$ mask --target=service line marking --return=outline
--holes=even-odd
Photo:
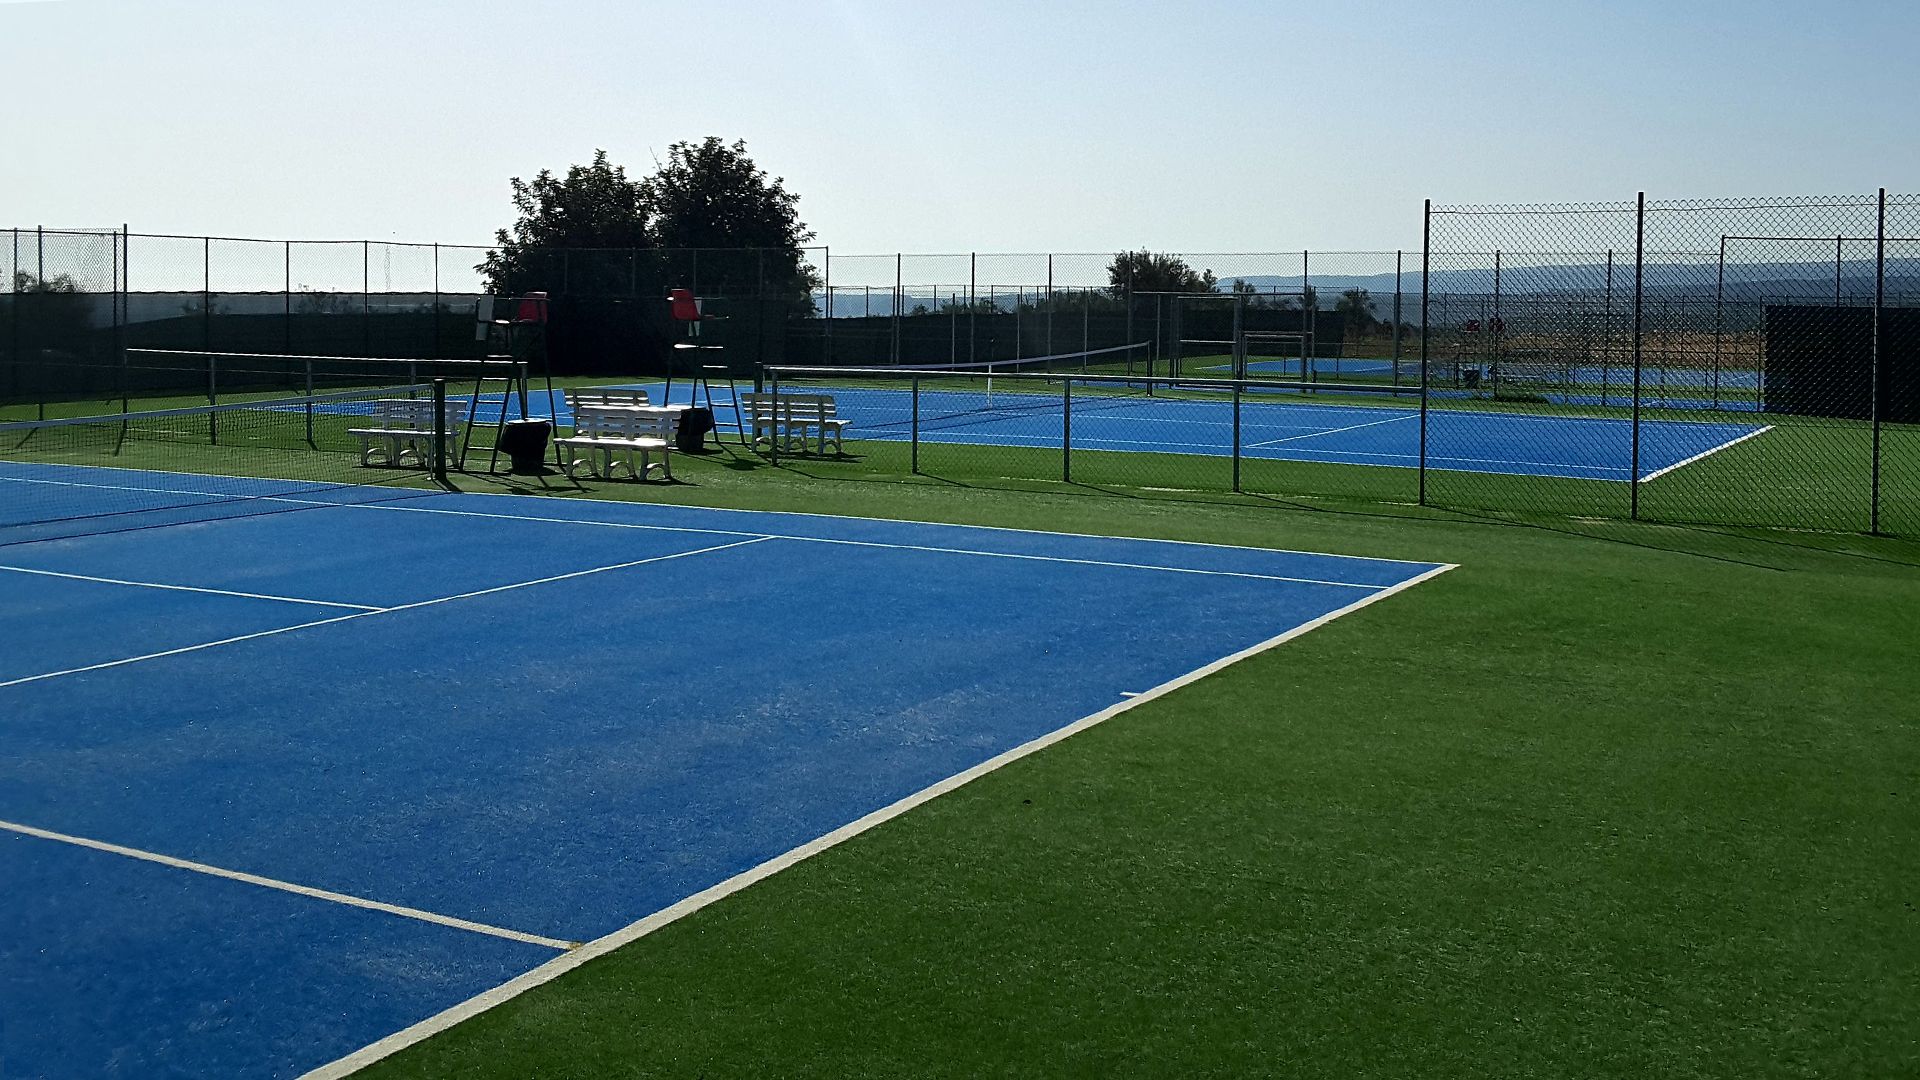
[[[385,610],[377,606],[204,587],[123,579],[0,564],[0,571],[115,585],[263,600],[373,612]]]
[[[20,835],[61,843],[293,894],[519,942],[538,945],[564,952],[577,948],[579,943],[518,931],[460,918],[299,884],[121,845],[4,820],[0,820],[0,829]]]
[[[1,681],[0,689],[40,681],[184,654],[305,629],[395,612],[412,610],[564,580],[735,548],[772,539],[764,535],[734,542],[554,575],[528,581],[516,582],[460,594],[348,614],[131,657]]]

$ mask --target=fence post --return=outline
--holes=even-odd
[[[831,255],[829,246],[822,247],[824,304],[824,318],[822,338],[822,364],[833,364],[831,346],[831,330],[833,323],[833,295],[831,281]]]
[[[1232,406],[1232,491],[1238,494],[1241,490],[1242,446],[1242,384],[1240,380],[1243,376],[1236,379],[1233,387]]]
[[[910,429],[910,472],[915,475],[919,475],[920,387],[920,377],[916,374],[910,377],[911,414]]]
[[[121,271],[121,251],[125,224],[121,233],[115,233],[112,246],[112,346],[116,361],[114,367],[119,388],[119,395],[123,413],[130,411],[125,349]]]
[[[1430,328],[1428,323],[1430,303],[1431,198],[1424,200],[1423,215],[1423,242],[1421,272],[1422,277],[1420,359],[1421,363],[1418,466],[1418,505],[1427,505],[1427,456],[1430,377]]]
[[[9,364],[12,375],[10,380],[14,395],[19,394],[19,384],[24,375],[24,364],[21,358],[19,338],[24,293],[21,289],[19,250],[19,228],[11,228],[12,250],[8,286],[10,295],[9,312]]]
[[[1879,190],[1877,204],[1875,296],[1872,330],[1871,380],[1870,411],[1872,426],[1870,533],[1880,534],[1881,476],[1882,463],[1883,357],[1882,330],[1885,299],[1886,189],[1882,186]]]
[[[1049,356],[1054,355],[1054,336],[1053,332],[1054,316],[1054,256],[1051,252],[1047,256],[1047,268],[1045,342],[1044,353]]]
[[[1402,272],[1403,252],[1396,249],[1395,290],[1393,300],[1393,322],[1391,352],[1393,371],[1393,385],[1397,387],[1401,384],[1400,365],[1402,350]]]
[[[1071,483],[1071,408],[1072,398],[1071,393],[1072,381],[1070,377],[1062,379],[1063,393],[1063,425],[1062,429],[1063,467],[1062,477],[1064,483]]]
[[[1721,234],[1719,241],[1719,252],[1717,265],[1712,364],[1712,404],[1717,409],[1719,405],[1723,327],[1724,281],[1726,254],[1726,234]]]
[[[1303,380],[1312,377],[1310,373],[1317,370],[1316,358],[1318,351],[1316,338],[1318,301],[1310,283],[1310,251],[1302,249],[1302,278],[1303,284],[1302,307],[1302,324],[1308,346],[1309,357],[1302,375]]]
[[[891,347],[890,351],[892,362],[897,365],[901,362],[901,310],[903,291],[903,254],[896,252],[896,278],[893,290],[891,328]]]
[[[432,415],[431,420],[431,473],[434,480],[444,486],[447,482],[446,453],[448,437],[446,410],[446,378],[436,377],[432,379],[431,402]]]
[[[441,311],[440,259],[439,242],[434,242],[432,246],[433,270],[433,293],[430,325],[432,329],[432,340],[430,356],[437,359],[441,356]]]
[[[779,446],[782,435],[784,418],[781,413],[780,402],[778,368],[769,368],[767,371],[770,397],[769,406],[769,442],[768,457],[771,464],[778,465]]]
[[[1497,248],[1494,253],[1494,267],[1492,305],[1492,317],[1487,327],[1488,339],[1488,382],[1490,395],[1494,400],[1499,400],[1500,358],[1500,344],[1504,331],[1502,312],[1502,253]]]
[[[44,226],[36,226],[36,288],[42,300],[46,295],[44,255]],[[37,419],[46,420],[45,407],[48,388],[44,386],[35,395],[37,406]],[[42,305],[37,299],[35,305],[37,315],[41,314]],[[45,333],[42,329],[41,337],[44,344]],[[44,318],[41,322],[44,326]]]
[[[977,306],[976,301],[977,279],[977,252],[970,253],[970,262],[967,306],[969,317],[969,345],[968,362],[974,362],[977,358]]]
[[[1610,367],[1612,338],[1614,251],[1610,248],[1607,253],[1603,310],[1601,375],[1602,379],[1601,407],[1609,406],[1610,379]]]
[[[202,348],[209,351],[212,349],[211,334],[211,310],[210,237],[203,237],[203,278],[202,311],[203,335]]]
[[[1636,223],[1636,240],[1633,309],[1633,368],[1630,473],[1630,518],[1637,520],[1639,516],[1641,429],[1643,361],[1644,239],[1645,211],[1645,196],[1643,191],[1637,194]]]
[[[370,296],[370,242],[362,240],[363,254],[363,356],[372,356],[371,341],[372,318]]]

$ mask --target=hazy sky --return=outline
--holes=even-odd
[[[1104,251],[1139,245],[1189,251],[1418,248],[1421,200],[1482,202],[1816,193],[1920,189],[1918,5],[1910,3],[1472,2],[1383,3],[1169,2],[724,3],[720,2],[141,2],[0,0],[0,225],[120,225],[139,231],[482,242],[510,219],[507,178],[585,160],[600,146],[635,173],[648,172],[670,142],[712,134],[745,139],[754,158],[800,193],[803,217],[835,251]]]

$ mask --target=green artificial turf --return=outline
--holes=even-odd
[[[1139,708],[950,794],[371,1068],[369,1077],[882,1076],[1899,1076],[1919,1071],[1920,785],[1919,544],[1899,541],[1618,524],[1521,525],[1195,495],[1149,499],[1089,489],[991,490],[950,482],[856,483],[785,470],[730,468],[724,458],[676,460],[682,486],[605,485],[590,494],[771,509],[798,509],[1456,561],[1462,568]]]

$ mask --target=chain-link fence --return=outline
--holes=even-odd
[[[165,351],[453,360],[476,356],[475,306],[484,293],[544,291],[553,298],[542,363],[555,373],[638,378],[668,374],[686,329],[668,317],[666,290],[689,287],[706,302],[707,335],[738,379],[845,382],[835,369],[891,369],[919,390],[890,399],[856,379],[856,456],[890,472],[899,454],[932,473],[1439,505],[1485,511],[1913,533],[1920,521],[1920,195],[1429,208],[1424,250],[1355,252],[835,254],[828,250],[499,249],[474,245],[269,241],[84,230],[10,230],[0,242],[8,289],[0,293],[0,406],[13,418],[204,390],[212,375],[201,359],[167,362]],[[1071,415],[1084,418],[1077,444],[1066,431]]]
[[[1422,498],[1435,504],[1496,510],[1858,531],[1912,531],[1916,526],[1916,377],[1920,370],[1920,263],[1913,259],[1916,196],[1879,196],[1631,202],[1548,206],[1431,207],[1428,222],[1425,360],[1429,383]],[[1578,446],[1589,447],[1589,467],[1579,472],[1525,464],[1562,459]],[[1533,435],[1515,443],[1512,424],[1524,416]]]

